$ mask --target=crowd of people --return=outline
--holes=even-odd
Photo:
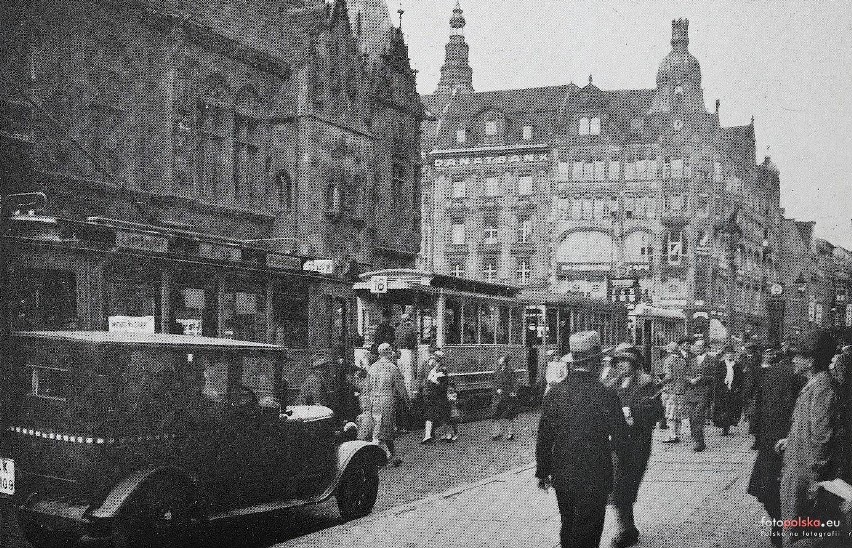
[[[633,506],[651,454],[653,429],[669,430],[663,443],[679,444],[684,421],[688,423],[693,452],[708,450],[704,432],[709,421],[726,437],[745,419],[757,453],[748,489],[764,506],[773,526],[771,541],[776,546],[817,547],[849,546],[852,503],[852,429],[851,346],[839,347],[829,331],[817,330],[778,348],[762,347],[758,338],[711,337],[709,348],[703,337],[683,338],[666,346],[658,376],[645,371],[642,352],[628,343],[603,351],[597,331],[573,333],[570,338],[571,353],[561,358],[550,352],[545,378],[546,386],[538,432],[536,476],[542,489],[554,488],[562,520],[561,540],[564,547],[599,547],[607,503],[614,507],[618,525],[613,548],[634,546],[640,537],[633,516]]]

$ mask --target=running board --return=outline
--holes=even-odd
[[[252,506],[214,514],[207,517],[207,520],[211,522],[220,520],[265,513],[318,504],[329,498],[330,494],[324,493],[319,497],[306,500],[302,499],[292,499],[263,503]]]

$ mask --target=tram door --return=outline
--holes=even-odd
[[[544,320],[540,309],[533,307],[528,307],[525,311],[526,341],[528,349],[527,356],[527,365],[529,384],[532,385],[537,383],[538,377],[539,359],[540,349],[543,343],[544,333],[545,329]]]

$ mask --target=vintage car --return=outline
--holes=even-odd
[[[348,520],[370,513],[377,497],[379,467],[385,464],[386,455],[378,445],[356,440],[327,407],[286,405],[286,358],[281,347],[251,342],[179,335],[68,331],[17,333],[12,342],[13,352],[5,373],[11,380],[4,394],[4,429],[0,451],[0,491],[13,496],[23,532],[36,547],[62,537],[69,545],[130,547],[143,546],[180,546],[206,522],[316,503],[335,495],[341,515]]]

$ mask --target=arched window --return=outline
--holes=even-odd
[[[326,189],[325,200],[326,208],[326,212],[332,214],[339,214],[342,206],[342,200],[340,186],[335,183],[330,183]]]
[[[589,135],[599,135],[601,127],[601,122],[599,117],[591,118],[589,125]]]

